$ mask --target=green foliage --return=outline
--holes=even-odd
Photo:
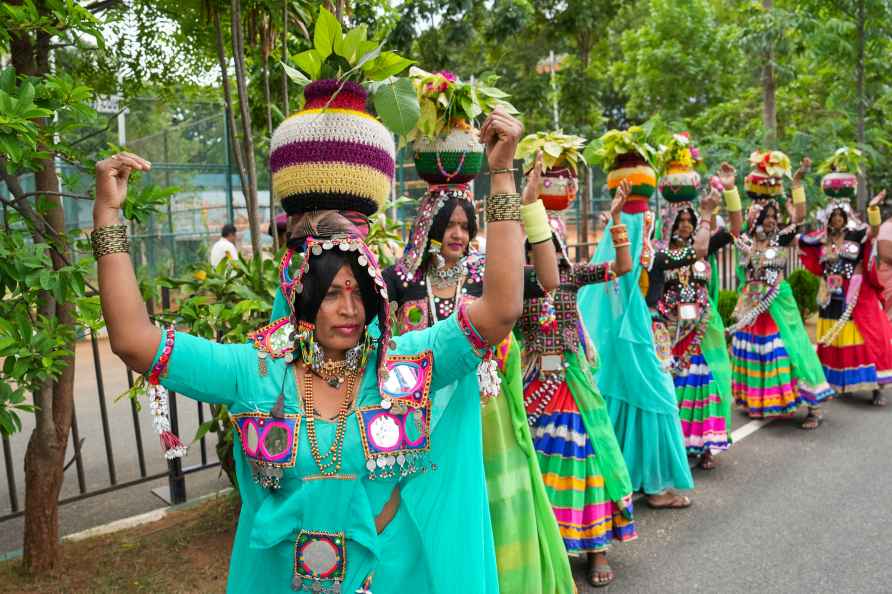
[[[838,172],[861,173],[864,160],[862,152],[854,147],[843,147],[836,150],[833,154],[820,164],[818,168],[818,173],[823,174],[829,173],[834,171]]]
[[[585,145],[585,139],[578,136],[549,131],[550,132],[539,132],[528,135],[519,142],[516,153],[515,158],[524,160],[524,168],[530,168],[535,160],[536,153],[541,150],[543,154],[543,165],[546,170],[554,167],[559,164],[565,165],[575,173],[578,165],[584,165],[586,162],[581,152]]]
[[[807,319],[818,310],[816,300],[820,279],[807,270],[803,269],[798,269],[789,275],[787,280],[790,285],[803,321]]]
[[[420,108],[414,87],[411,81],[405,78],[392,78],[372,85],[372,93],[373,103],[376,112],[382,120],[394,134],[403,135],[407,134],[415,127],[420,115]]]
[[[723,322],[723,323],[726,328],[732,325],[734,321],[732,315],[737,303],[739,296],[736,291],[729,291],[721,290],[719,292],[717,308]]]
[[[656,150],[650,143],[653,127],[653,121],[643,126],[632,126],[625,130],[611,130],[592,142],[585,148],[584,155],[586,162],[590,164],[598,164],[606,171],[611,169],[618,156],[630,153],[637,153],[647,162],[652,164],[656,156]]]
[[[430,73],[413,66],[409,75],[415,89],[420,107],[420,116],[415,127],[407,136],[408,142],[421,138],[432,140],[447,134],[459,123],[473,124],[478,117],[486,115],[499,106],[512,115],[518,113],[515,107],[505,100],[509,95],[494,86],[498,79],[497,75],[492,74],[471,82],[462,81],[449,71]]]
[[[403,207],[414,205],[416,201],[406,196],[402,196],[385,204],[378,212],[370,217],[370,227],[366,242],[376,256],[381,267],[385,268],[394,264],[401,253],[404,244],[402,235],[403,223],[398,218],[390,215]]]
[[[383,45],[367,39],[367,26],[361,25],[344,33],[342,27],[333,14],[324,7],[320,6],[313,33],[313,47],[293,56],[294,63],[306,76],[306,78],[290,69],[285,70],[294,82],[304,85],[313,80],[325,79],[379,81],[387,79],[398,74],[415,62],[390,51],[383,51]]]

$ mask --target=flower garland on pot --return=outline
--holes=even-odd
[[[698,149],[693,145],[688,132],[674,133],[666,145],[661,145],[657,158],[658,168],[661,172],[662,176],[659,181],[659,188],[662,195],[668,202],[691,202],[697,198],[701,184],[701,177],[695,168],[702,166],[703,162]]]
[[[575,198],[578,188],[578,166],[586,163],[582,153],[585,143],[585,138],[560,132],[539,132],[525,136],[518,145],[516,158],[524,160],[524,167],[526,171],[533,165],[537,151],[542,150],[544,170],[540,183],[540,197],[547,210],[566,210]]]
[[[479,173],[483,164],[483,147],[478,141],[474,121],[480,116],[484,116],[497,107],[502,107],[510,114],[518,113],[514,106],[504,100],[509,96],[493,86],[499,77],[491,76],[480,81],[464,82],[448,71],[430,73],[413,66],[408,74],[415,90],[420,108],[420,115],[415,126],[408,133],[405,139],[413,145],[416,170],[420,178],[431,184],[462,184],[473,180]]]

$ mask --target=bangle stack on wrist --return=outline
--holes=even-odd
[[[517,171],[517,168],[509,167],[503,168],[496,168],[489,171],[490,177],[498,174],[512,174]]]
[[[489,223],[503,221],[521,221],[520,197],[520,193],[503,193],[490,195],[486,202],[486,222]]]
[[[520,206],[520,215],[523,226],[530,243],[535,244],[550,240],[552,233],[544,203],[540,200],[537,200],[530,204],[524,204]]]
[[[792,201],[794,205],[803,204],[806,202],[806,197],[805,192],[803,186],[799,185],[792,188]]]
[[[130,247],[128,238],[126,225],[122,224],[104,226],[94,230],[91,234],[91,240],[94,258],[98,260],[103,256],[115,253],[129,253]]]
[[[882,219],[879,207],[877,206],[872,206],[867,209],[868,219],[868,224],[874,227],[882,225]]]
[[[622,224],[611,227],[610,231],[614,248],[626,247],[630,245],[630,242],[626,225]]]

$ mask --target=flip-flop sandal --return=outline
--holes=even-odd
[[[649,498],[647,500],[647,505],[653,509],[684,509],[690,507],[692,503],[691,499],[685,495],[676,494],[670,501],[669,503],[660,505],[653,504]]]
[[[606,563],[602,564],[596,563],[592,566],[590,566],[588,574],[588,580],[589,584],[596,588],[605,587],[614,581],[616,576],[609,564]],[[597,580],[597,574],[609,574],[609,577],[605,580]]]
[[[717,463],[714,457],[701,457],[701,458],[698,464],[699,467],[704,470],[711,470],[717,467]]]
[[[887,402],[880,392],[876,392],[873,396],[872,401],[872,405],[878,407],[883,407],[887,405]]]
[[[822,424],[824,419],[822,415],[817,415],[809,413],[804,421],[800,427],[801,429],[810,431],[818,428]]]

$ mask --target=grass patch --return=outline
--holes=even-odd
[[[122,592],[164,594],[216,593],[225,591],[229,560],[237,518],[236,498],[230,495],[209,500],[190,508],[170,512],[163,520],[126,530],[77,542],[67,542],[62,545],[62,557],[59,565],[50,575],[29,577],[22,571],[21,559],[0,563],[0,593],[33,594],[63,594],[75,593],[108,594]]]

